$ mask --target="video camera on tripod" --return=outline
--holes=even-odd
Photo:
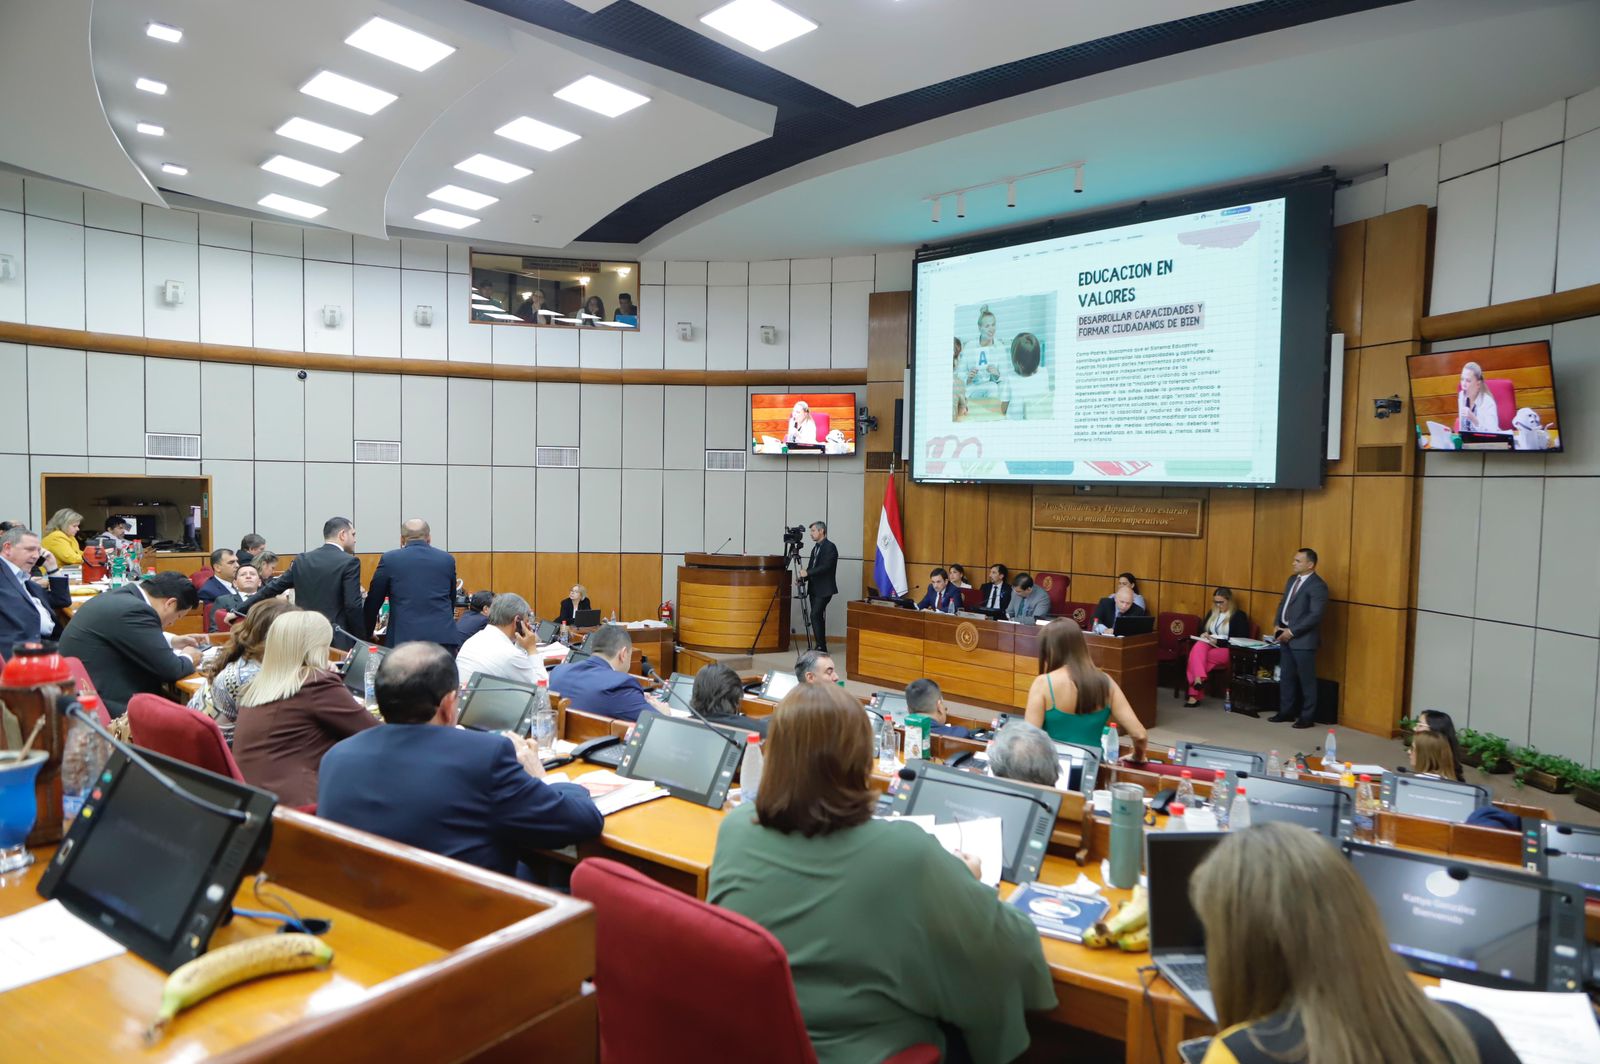
[[[794,526],[785,528],[783,535],[783,540],[785,547],[785,566],[791,564],[799,558],[804,542],[806,530],[804,526]]]

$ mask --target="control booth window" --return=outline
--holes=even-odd
[[[482,252],[472,252],[471,319],[474,323],[582,328],[638,329],[639,323],[638,263],[587,259],[565,259]]]

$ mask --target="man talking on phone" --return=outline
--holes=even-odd
[[[518,594],[504,593],[494,597],[489,607],[487,624],[463,644],[456,659],[460,685],[465,686],[477,672],[535,686],[549,678],[538,650],[537,629],[529,604]]]

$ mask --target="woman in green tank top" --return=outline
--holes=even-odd
[[[1076,622],[1065,618],[1052,621],[1040,634],[1038,645],[1039,675],[1030,686],[1025,713],[1028,722],[1044,729],[1053,740],[1097,746],[1108,720],[1114,720],[1120,730],[1133,740],[1134,760],[1144,760],[1147,735],[1123,692],[1111,678],[1093,666],[1084,634]]]

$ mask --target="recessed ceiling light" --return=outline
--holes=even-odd
[[[165,83],[144,77],[136,78],[135,87],[139,90],[158,95],[164,95],[167,91],[168,87]]]
[[[558,91],[554,95],[558,98],[609,117],[616,117],[648,102],[650,98],[594,76],[588,75]]]
[[[478,223],[480,219],[436,208],[431,208],[415,216],[416,220],[453,229],[462,229]]]
[[[700,21],[758,51],[764,52],[818,28],[816,23],[771,0],[734,0],[702,17]]]
[[[188,172],[188,168],[178,165],[169,163],[165,163],[160,167],[164,173],[176,176],[187,176]]]
[[[510,183],[530,175],[532,170],[483,154],[477,154],[455,165],[456,169],[502,183]]]
[[[259,206],[304,218],[314,218],[325,212],[327,208],[272,192],[258,200]]]
[[[397,99],[396,95],[329,71],[323,70],[299,89],[302,93],[369,115],[375,114]]]
[[[136,131],[142,134],[159,137],[164,135],[164,127],[152,123],[140,122],[136,124]]]
[[[579,134],[575,134],[527,116],[522,116],[496,130],[497,135],[546,151],[554,151],[581,138]]]
[[[183,36],[183,31],[178,28],[156,22],[149,22],[147,26],[147,36],[169,43],[179,43]]]
[[[429,193],[428,198],[473,210],[480,210],[498,201],[498,198],[450,184],[448,184]]]
[[[374,17],[345,39],[345,43],[419,72],[426,70],[455,51],[454,47],[379,17]]]
[[[360,136],[302,118],[296,116],[277,129],[277,134],[292,139],[338,153],[342,153],[362,140]]]
[[[280,154],[272,157],[261,165],[261,169],[311,185],[321,187],[339,177],[339,173]]]

